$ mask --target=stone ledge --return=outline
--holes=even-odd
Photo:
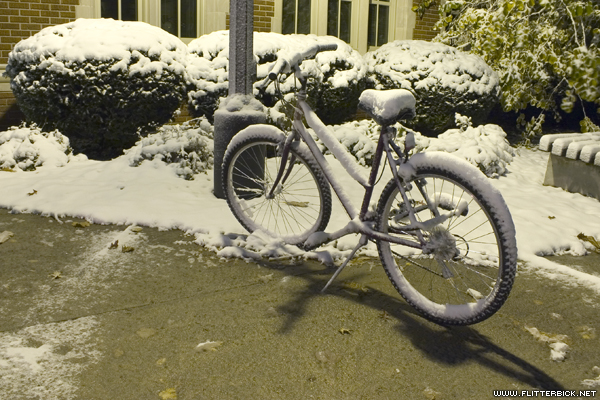
[[[600,132],[591,132],[589,133],[571,133],[551,134],[545,135],[541,138],[539,146],[540,150],[551,152],[553,155],[566,157],[573,160],[580,160],[584,162],[600,166]]]
[[[593,132],[589,133],[568,133],[544,135],[540,141],[539,150],[550,152],[547,168],[543,184],[549,186],[559,187],[570,192],[583,194],[600,200],[600,132]]]
[[[550,155],[543,185],[559,187],[573,193],[579,193],[600,200],[600,166],[585,163],[579,160],[574,160],[553,154]]]

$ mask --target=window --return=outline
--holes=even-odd
[[[310,34],[311,4],[311,0],[283,0],[282,31],[283,34],[290,34],[294,33],[303,34]]]
[[[351,6],[352,4],[350,0],[328,0],[327,29],[327,35],[335,36],[349,43],[350,42],[351,22]]]
[[[117,20],[132,21],[137,21],[137,0],[101,0],[101,18],[112,18]]]
[[[197,0],[161,0],[161,28],[174,35],[180,37],[196,38],[198,36],[197,29],[197,23],[198,19],[197,14]]]
[[[368,30],[368,46],[381,46],[388,42],[389,8],[389,0],[371,0],[369,7]]]

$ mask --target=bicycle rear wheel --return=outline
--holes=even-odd
[[[228,147],[223,160],[222,179],[226,199],[231,210],[240,223],[250,232],[260,229],[275,237],[280,237],[288,244],[302,244],[312,233],[324,230],[329,220],[331,212],[331,196],[329,185],[307,147],[299,142],[293,143],[287,163],[283,179],[275,190],[273,198],[267,198],[279,170],[282,160],[280,149],[285,139],[283,133],[275,127],[266,125],[254,125],[237,134]]]
[[[414,210],[419,230],[406,229],[410,224],[408,209],[394,180],[390,181],[384,189],[378,204],[377,230],[416,242],[420,231],[425,242],[423,249],[414,249],[383,241],[377,243],[379,254],[388,277],[405,300],[426,318],[441,325],[467,325],[481,322],[496,312],[505,302],[512,287],[516,271],[517,252],[514,225],[507,207],[500,194],[477,169],[462,160],[455,159],[446,154],[423,154],[414,155],[409,162],[415,167],[415,172],[409,182],[403,183],[410,204]]]

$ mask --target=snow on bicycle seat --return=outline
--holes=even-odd
[[[380,125],[389,125],[403,119],[412,119],[415,115],[415,107],[416,101],[413,95],[410,91],[404,89],[382,90],[375,90],[370,89],[363,91],[359,99],[359,108],[364,111]]]

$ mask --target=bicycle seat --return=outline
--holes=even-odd
[[[400,120],[409,119],[413,118],[416,114],[415,109],[416,100],[411,92],[404,89],[382,90],[375,90],[370,89],[363,91],[359,99],[359,108],[364,111],[380,125],[390,125]]]

